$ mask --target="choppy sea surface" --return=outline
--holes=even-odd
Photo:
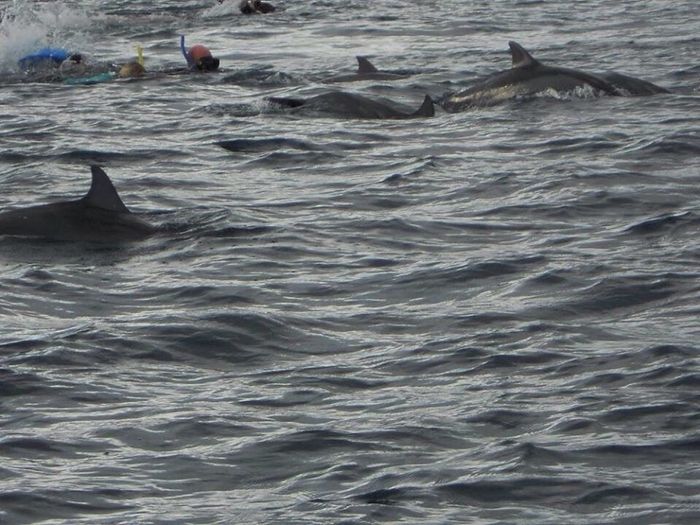
[[[10,524],[251,523],[681,524],[700,524],[700,15],[696,1],[462,1],[277,0],[278,13],[244,17],[233,1],[88,2],[0,1],[0,210],[80,197],[89,189],[89,164],[103,165],[129,209],[161,229],[149,240],[117,246],[0,238],[0,522]],[[321,79],[355,70],[355,55],[367,55],[379,69],[411,75],[397,82],[373,81],[333,87],[418,107],[425,92],[437,97],[510,65],[507,41],[517,40],[543,62],[595,72],[618,71],[667,87],[673,93],[648,97],[576,97],[556,92],[482,109],[413,120],[361,120],[293,115],[271,110],[266,96],[305,96],[330,89]],[[80,86],[29,80],[15,67],[18,58],[44,45],[64,46],[97,61],[120,63],[133,58],[136,44],[144,48],[148,78]],[[157,74],[182,65],[178,35],[210,47],[223,66],[218,74]]]

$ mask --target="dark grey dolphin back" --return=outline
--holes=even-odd
[[[358,62],[358,74],[367,73],[377,73],[378,71],[374,65],[367,59],[365,57],[357,56],[356,58]]]
[[[111,181],[105,172],[99,166],[91,166],[92,178],[92,184],[87,194],[81,199],[84,204],[91,207],[99,208],[111,211],[129,213],[128,208],[124,205]]]
[[[512,68],[526,67],[531,66],[537,65],[540,63],[535,59],[534,59],[528,51],[518,43],[513,41],[509,41],[509,46],[512,58]]]

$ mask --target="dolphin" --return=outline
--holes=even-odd
[[[52,240],[104,242],[140,240],[156,232],[155,228],[129,211],[120,198],[110,179],[100,167],[91,165],[92,177],[92,184],[87,194],[81,199],[27,207],[0,213],[0,235],[43,238]]]
[[[445,94],[439,102],[447,112],[458,112],[472,107],[491,106],[518,96],[532,95],[551,89],[561,92],[566,92],[587,87],[609,95],[617,96],[622,94],[613,84],[600,77],[577,70],[545,65],[533,58],[529,52],[516,42],[510,41],[509,45],[512,58],[512,69],[498,72],[478,81],[463,91]]]
[[[358,55],[356,58],[358,62],[358,69],[356,73],[336,76],[324,80],[325,83],[332,83],[375,80],[394,80],[406,78],[409,76],[405,75],[379,71],[367,58]]]
[[[603,79],[611,84],[625,96],[646,96],[658,94],[667,94],[672,92],[667,89],[644,80],[615,72],[607,72],[598,75]]]
[[[268,97],[267,99],[270,103],[290,109],[295,113],[309,113],[316,116],[334,116],[346,118],[369,119],[402,119],[434,116],[434,104],[430,96],[426,95],[421,106],[415,111],[388,100],[374,100],[357,94],[338,91],[332,91],[305,99],[277,97]]]

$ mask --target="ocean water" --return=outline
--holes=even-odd
[[[103,165],[129,209],[161,229],[146,241],[119,245],[0,239],[0,524],[396,523],[689,525],[700,523],[700,74],[700,15],[696,1],[457,1],[277,0],[277,14],[244,17],[234,1],[36,2],[0,1],[0,210],[80,197],[89,189],[89,164]],[[543,62],[595,72],[618,71],[664,86],[673,93],[649,97],[580,97],[555,92],[482,109],[415,120],[367,120],[291,115],[268,107],[266,96],[305,96],[326,91],[322,78],[353,71],[356,55],[367,55],[379,69],[411,75],[405,80],[332,86],[417,107],[426,93],[436,97],[509,65],[508,40],[520,42]],[[16,70],[17,59],[44,45],[64,46],[106,63],[124,63],[143,46],[149,77],[84,86],[35,81]],[[209,46],[222,62],[220,74],[161,75],[182,65],[178,35]]]

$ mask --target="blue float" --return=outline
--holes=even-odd
[[[72,55],[68,50],[61,48],[53,48],[47,47],[25,56],[17,61],[19,65],[22,69],[27,69],[38,64],[44,63],[48,61],[53,61],[57,66]]]

